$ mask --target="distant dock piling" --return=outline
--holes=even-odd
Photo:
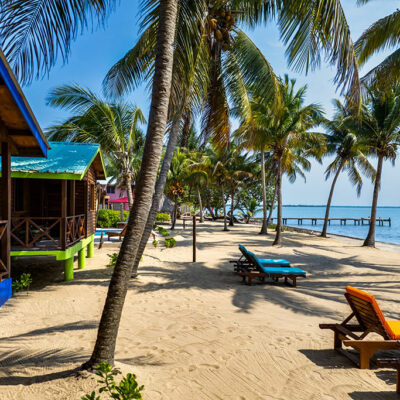
[[[349,222],[353,222],[354,225],[370,225],[370,218],[328,218],[328,224],[331,225],[331,221],[339,221],[340,225],[345,225]],[[303,225],[303,221],[311,221],[311,225],[317,225],[318,221],[324,221],[324,218],[306,217],[283,217],[282,220],[284,225],[287,225],[288,221],[292,220],[297,221],[298,225]],[[391,228],[391,217],[387,218],[377,218],[376,221],[379,226],[385,226],[386,223]],[[270,218],[271,224],[278,219],[275,217]]]

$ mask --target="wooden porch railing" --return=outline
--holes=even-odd
[[[60,217],[13,217],[11,225],[11,245],[12,249],[22,249],[63,250],[71,246],[84,237],[86,232],[85,225],[86,220],[85,215],[69,216],[64,219]]]
[[[7,253],[9,248],[6,242],[7,240],[7,233],[9,225],[8,221],[2,220],[0,220],[0,280],[6,277],[9,277],[10,271],[9,261],[9,256]]]
[[[81,215],[66,217],[66,240],[67,246],[72,245],[79,241],[86,236],[86,219],[84,214]]]

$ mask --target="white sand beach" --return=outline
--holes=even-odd
[[[400,247],[386,245],[379,249],[361,248],[358,240],[323,239],[305,234],[285,232],[282,248],[271,248],[273,236],[261,237],[256,226],[237,225],[228,232],[222,232],[222,224],[208,222],[198,225],[198,261],[192,264],[191,230],[177,231],[177,245],[174,249],[154,248],[150,243],[141,264],[139,277],[131,282],[123,313],[116,350],[116,365],[124,372],[134,372],[145,386],[144,400],[228,399],[237,400],[288,400],[331,399],[378,400],[395,399],[395,371],[381,369],[359,370],[345,358],[332,350],[333,333],[319,330],[318,323],[341,321],[350,312],[343,296],[345,286],[351,284],[375,295],[385,315],[391,319],[400,319],[399,304]],[[109,254],[119,249],[117,243],[95,251],[95,258],[87,260],[87,268],[75,271],[75,281],[62,282],[63,264],[35,259],[17,261],[13,271],[32,273],[34,281],[31,292],[18,294],[0,309],[0,400],[77,399],[96,388],[96,377],[90,374],[77,375],[73,372],[89,357],[93,346],[111,272],[106,266]],[[299,279],[297,289],[282,284],[254,282],[252,287],[241,284],[241,278],[233,274],[231,260],[239,257],[237,243],[242,243],[259,255],[284,257],[308,272],[308,279]]]

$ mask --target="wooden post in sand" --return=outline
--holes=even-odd
[[[196,262],[196,215],[193,215],[193,262]]]

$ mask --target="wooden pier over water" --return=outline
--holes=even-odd
[[[347,218],[328,218],[328,224],[330,225],[332,221],[339,221],[341,225],[345,225],[349,222],[353,222],[355,226],[356,225],[369,225],[370,221],[370,218],[351,218],[345,217]],[[298,225],[303,225],[303,221],[311,221],[311,225],[317,225],[318,220],[324,222],[324,218],[302,217],[283,217],[282,220],[284,225],[287,225],[288,221],[291,220],[297,221]],[[387,218],[377,218],[376,221],[378,226],[384,226],[386,222],[390,228],[391,226],[391,217]],[[278,219],[275,217],[270,219],[272,223]]]

